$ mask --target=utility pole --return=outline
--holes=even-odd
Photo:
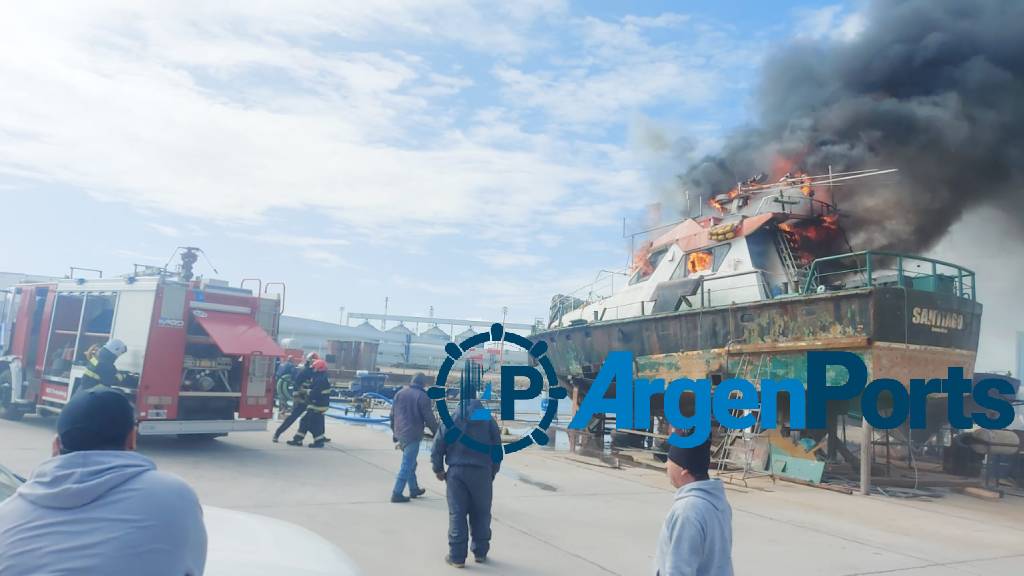
[[[873,456],[873,440],[872,427],[865,417],[862,421],[861,453],[860,472],[860,495],[866,495],[870,494],[871,488],[871,468]]]
[[[382,320],[382,330],[386,330],[386,317],[388,313],[389,299],[388,295],[387,297],[386,295],[384,302],[384,316],[385,316]]]
[[[504,335],[499,345],[499,358],[498,362],[499,366],[503,365]],[[502,325],[504,325],[506,321],[508,312],[508,306],[502,306]]]
[[[339,309],[339,324],[342,325],[346,325],[345,318],[345,306],[340,306]]]

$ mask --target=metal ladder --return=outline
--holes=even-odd
[[[718,477],[730,482],[737,477],[746,487],[748,478],[770,476],[774,481],[774,475],[770,468],[766,470],[753,469],[753,459],[756,446],[756,440],[761,432],[761,415],[760,402],[755,407],[744,411],[748,414],[752,414],[756,417],[754,422],[748,429],[729,429],[719,449],[720,453],[717,463]],[[747,353],[740,357],[734,377],[746,379],[755,383],[759,377],[767,355],[763,353],[759,357],[753,380],[749,379],[752,360]],[[742,443],[741,469],[735,470],[726,470],[727,466],[736,462],[729,457],[737,452],[734,447],[740,439]],[[734,391],[730,393],[730,398],[740,398],[739,394]]]
[[[791,292],[796,293],[800,291],[802,287],[801,285],[805,276],[805,271],[797,263],[790,247],[788,237],[783,231],[778,230],[775,239],[777,248],[786,271],[787,277],[792,288]]]

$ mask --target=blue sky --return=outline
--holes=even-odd
[[[288,282],[288,313],[333,321],[342,305],[349,311],[382,311],[386,295],[394,312],[496,319],[507,305],[510,320],[526,322],[545,315],[550,296],[585,285],[599,269],[622,267],[628,258],[621,220],[634,230],[646,226],[648,204],[676,198],[672,178],[693,158],[715,150],[728,130],[751,120],[760,60],[773,46],[790,41],[840,41],[860,31],[859,4],[800,2],[472,2],[468,0],[406,0],[330,2],[21,3],[6,5],[0,18],[0,179],[6,240],[0,270],[62,275],[72,265],[125,273],[133,263],[163,264],[177,245],[200,245],[226,280],[254,277]]]
[[[293,314],[334,318],[338,308],[379,311],[386,295],[397,312],[493,317],[507,304],[512,318],[526,322],[544,314],[549,295],[585,284],[600,268],[622,266],[628,254],[621,233],[623,217],[633,230],[645,226],[645,206],[670,194],[671,179],[690,155],[713,150],[725,130],[748,119],[750,92],[764,48],[792,37],[792,20],[841,19],[854,12],[837,6],[794,5],[769,9],[746,3],[484,3],[443,1],[251,3],[215,8],[199,2],[147,7],[117,2],[8,8],[0,30],[10,48],[0,55],[0,185],[17,237],[34,239],[4,253],[3,269],[59,274],[71,265],[126,271],[132,263],[163,263],[178,244],[203,246],[223,277],[286,280]]]

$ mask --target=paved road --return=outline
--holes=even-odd
[[[446,548],[447,511],[442,484],[429,475],[426,452],[420,458],[420,479],[429,492],[425,499],[398,506],[387,501],[400,456],[390,445],[390,434],[379,429],[330,423],[328,432],[335,440],[330,449],[319,451],[271,443],[269,433],[244,433],[199,445],[163,438],[146,442],[141,450],[156,460],[160,468],[180,475],[194,486],[204,503],[277,517],[311,528],[347,551],[368,574],[451,574],[442,559]],[[933,502],[852,496],[783,483],[728,490],[735,517],[734,557],[738,575],[819,576],[883,574],[901,576],[1024,575],[1024,498],[989,502],[955,494]],[[468,567],[477,574],[648,574],[660,525],[673,495],[661,473],[636,469],[614,469],[566,459],[563,455],[532,447],[509,458],[495,486],[493,564]],[[28,416],[22,423],[0,421],[0,462],[26,475],[48,455],[52,422]],[[267,553],[289,554],[286,549]]]

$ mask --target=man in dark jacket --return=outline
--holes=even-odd
[[[493,481],[500,468],[500,460],[494,461],[490,455],[474,449],[457,440],[449,443],[445,440],[446,430],[443,426],[434,441],[432,456],[433,470],[438,479],[446,482],[449,511],[449,552],[445,559],[448,564],[461,568],[465,564],[468,540],[472,537],[472,550],[476,563],[486,562],[491,536],[491,512],[493,493]],[[501,447],[500,431],[496,422],[483,408],[479,401],[472,400],[466,410],[460,410],[454,421],[464,434],[484,445]],[[480,419],[476,415],[482,413],[486,414],[486,419]],[[449,466],[445,472],[445,462]]]
[[[314,442],[309,447],[314,448],[323,448],[327,440],[325,436],[325,415],[330,405],[330,392],[331,386],[326,374],[327,368],[326,361],[317,358],[312,364],[313,375],[310,381],[308,400],[308,405],[300,423],[299,429],[293,439],[288,441],[287,444],[301,447],[307,432],[312,433]]]
[[[417,373],[409,385],[398,391],[393,400],[391,416],[391,425],[393,433],[393,440],[402,452],[402,461],[393,490],[391,501],[395,503],[408,502],[410,498],[417,498],[427,491],[419,487],[416,476],[417,456],[424,434],[425,427],[436,433],[438,425],[431,406],[431,402],[424,389],[428,379],[423,373]],[[406,497],[403,493],[407,484],[409,488],[410,497]]]

